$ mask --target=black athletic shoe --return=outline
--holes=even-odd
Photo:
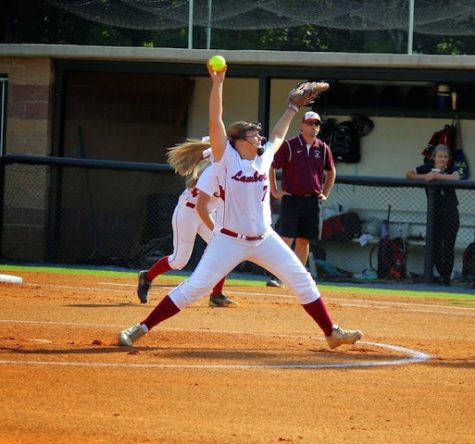
[[[147,303],[148,301],[148,292],[151,286],[151,283],[146,277],[147,270],[139,271],[138,278],[137,295],[141,303]]]
[[[231,299],[222,294],[218,295],[215,295],[211,294],[209,300],[209,306],[214,307],[233,307],[237,305],[237,303]]]

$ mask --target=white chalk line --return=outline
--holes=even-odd
[[[407,355],[405,358],[387,359],[379,361],[367,361],[359,362],[308,364],[303,363],[289,364],[225,364],[146,364],[124,363],[82,362],[48,361],[6,360],[0,360],[0,365],[54,366],[118,368],[137,369],[233,369],[237,370],[264,369],[304,369],[359,368],[406,365],[413,363],[418,363],[430,360],[432,356],[424,352],[400,346],[382,343],[359,341],[357,345],[367,345],[393,351]],[[209,333],[222,333],[234,335],[245,335],[300,339],[309,339],[324,340],[316,337],[268,333],[216,330],[188,329],[176,328],[161,328],[161,330]],[[0,320],[0,323],[14,323],[93,327],[112,327],[117,328],[117,326],[110,324],[78,323],[66,322],[16,320]],[[123,350],[129,352],[130,347]]]
[[[346,307],[370,308],[381,309],[385,310],[389,308],[399,308],[416,312],[429,313],[447,315],[453,315],[465,317],[475,317],[475,308],[469,307],[464,307],[433,305],[429,305],[418,303],[382,301],[358,301],[353,299],[325,297],[325,301],[329,301],[334,302]],[[290,299],[295,299],[295,296],[261,292],[249,292],[228,290],[228,293],[232,294],[255,297],[268,297]],[[101,293],[102,291],[96,287],[91,287],[51,284],[27,283],[23,285],[38,286],[43,286],[49,288],[55,288],[81,290]],[[130,284],[102,282],[98,285],[136,287]],[[122,294],[131,294],[126,290],[109,289],[106,291]],[[173,287],[159,287],[167,290],[175,288]]]
[[[407,357],[389,360],[347,363],[307,364],[249,365],[216,365],[190,364],[186,365],[174,364],[145,364],[85,362],[45,361],[10,361],[0,360],[0,364],[9,365],[47,365],[70,366],[105,367],[138,368],[208,369],[313,369],[336,368],[354,368],[388,366],[401,365],[426,361],[432,358],[429,354],[412,349],[389,344],[366,342],[362,341],[357,344],[364,344],[399,352],[407,355]],[[449,307],[437,305],[428,306],[423,304],[402,302],[376,301],[367,302],[367,301],[358,302],[353,299],[337,298],[326,298],[344,306],[348,306],[387,309],[393,307],[403,308],[413,311],[420,311],[428,313],[449,314],[454,314],[470,316],[475,309],[468,307]],[[115,325],[107,324],[17,320],[7,320],[3,319],[0,323],[18,323],[33,324],[119,328]],[[211,330],[187,329],[187,331],[211,333],[245,334],[250,335],[295,338],[300,337],[287,335]],[[91,287],[51,284],[40,284],[26,283],[25,285],[81,290],[97,292],[102,292],[96,287]],[[239,291],[230,291],[230,293],[261,297],[265,296],[294,299],[294,296],[271,293],[259,292],[250,293]],[[136,287],[135,285],[103,282],[99,285]],[[129,291],[123,290],[107,289],[113,293],[129,294]],[[161,330],[178,331],[184,330],[176,328],[161,328]],[[467,311],[470,313],[452,313],[446,309],[458,311]],[[160,287],[168,290],[174,287]]]

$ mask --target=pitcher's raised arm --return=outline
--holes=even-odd
[[[209,134],[212,151],[215,161],[220,161],[227,143],[227,138],[226,129],[222,119],[223,109],[222,103],[223,93],[223,86],[227,67],[218,72],[214,72],[208,64],[208,70],[212,83],[209,99]]]

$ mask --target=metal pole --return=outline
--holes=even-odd
[[[189,0],[189,14],[188,33],[188,49],[192,49],[193,47],[193,0]]]
[[[0,79],[0,156],[3,156],[4,152],[4,124],[6,116],[4,115],[6,109],[5,105],[6,95],[6,80],[2,79]]]
[[[212,0],[208,0],[208,21],[207,25],[206,42],[206,49],[210,49],[211,43],[211,28],[212,8]]]
[[[414,6],[415,0],[410,0],[409,3],[409,17],[408,38],[408,54],[413,54],[413,43],[414,23]]]
[[[427,205],[426,228],[426,240],[424,262],[424,283],[431,283],[433,279],[433,270],[434,236],[434,225],[435,203],[435,189],[431,187],[426,187],[427,197]]]
[[[3,146],[4,142],[3,138],[4,126],[4,118],[5,120],[4,112],[6,111],[5,107],[6,85],[6,80],[2,79],[0,81],[0,257],[3,257],[3,250],[4,214],[5,210],[4,206],[5,192],[6,187],[5,186],[6,166],[3,162],[4,148]]]
[[[259,77],[259,87],[258,89],[259,93],[258,102],[258,116],[259,122],[264,122],[264,128],[269,128],[270,116],[270,104],[271,84],[271,80],[269,76],[262,74]]]

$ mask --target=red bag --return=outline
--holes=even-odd
[[[457,134],[456,131],[456,127],[453,125],[445,125],[443,129],[434,133],[428,143],[428,144],[421,154],[423,155],[425,161],[430,160],[432,155],[433,150],[438,144],[446,145],[449,149],[451,153],[453,158],[454,153]]]
[[[387,238],[381,239],[378,245],[378,278],[386,278],[401,279],[406,277],[407,249],[405,242],[402,238]]]
[[[344,214],[340,214],[329,218],[323,221],[322,227],[321,240],[331,240],[337,237],[343,233],[344,229]]]
[[[353,212],[347,212],[329,218],[323,221],[322,228],[321,240],[343,241],[347,241],[360,236],[362,227],[362,222],[357,214]]]

